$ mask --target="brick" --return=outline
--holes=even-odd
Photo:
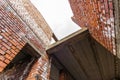
[[[109,3],[109,8],[113,10],[113,4],[111,0]]]
[[[0,35],[0,39],[3,39],[3,36]]]
[[[45,64],[49,61],[48,60],[45,62],[44,60],[46,60],[47,59],[47,56],[43,58],[43,57],[39,58],[35,63],[33,66],[27,78],[27,80],[29,80],[30,78],[34,78],[34,76],[35,74],[41,75],[44,74],[44,77],[43,76],[40,77],[40,80],[49,78],[49,76],[48,76],[49,72],[47,73],[47,71],[49,71],[48,65]],[[44,68],[46,67],[46,68],[48,68],[46,72]],[[46,74],[44,74],[45,72]],[[43,67],[43,66],[45,66]],[[45,59],[46,58],[46,59]]]
[[[9,45],[6,43],[2,43],[2,45],[8,49],[10,49]]]
[[[10,51],[14,54],[18,54],[14,51],[16,50],[11,49]]]
[[[104,2],[104,0],[99,0],[102,2]]]
[[[2,47],[1,43],[0,45],[0,49]]]
[[[4,62],[7,64],[11,63],[9,62],[11,61],[7,59],[6,58]]]
[[[4,33],[6,36],[10,36],[10,34],[6,32]]]
[[[6,39],[2,39],[2,42],[3,40],[6,44],[8,41]]]
[[[98,1],[98,7],[100,13],[101,11],[101,3],[102,2]]]
[[[4,51],[8,50],[7,49],[7,48],[3,46],[0,48]]]
[[[9,50],[7,50],[6,53],[10,55],[11,54],[13,53]]]
[[[15,49],[16,54],[17,53],[21,51],[19,49]]]
[[[8,42],[6,43],[10,48],[12,45],[12,43]]]
[[[5,59],[4,55],[0,55],[0,60],[2,61],[6,60]]]
[[[1,35],[6,39],[9,40],[9,37],[4,34]]]
[[[4,69],[5,68],[0,67],[0,71],[1,73]]]
[[[4,55],[6,53],[4,51],[0,49],[0,54]]]
[[[4,29],[0,30],[4,33],[5,33],[5,30]]]
[[[15,12],[10,10],[11,11],[6,10],[6,5],[9,9],[9,5],[8,7],[6,3],[4,9],[3,7],[4,5],[0,7],[0,52],[1,56],[0,57],[0,61],[3,61],[1,62],[0,63],[0,73],[10,62],[11,61],[12,61],[21,49],[25,46],[27,42],[26,39],[32,43],[37,49],[44,53],[45,51],[46,46],[48,45],[50,40],[52,36],[52,32],[51,30],[39,12],[34,11],[32,11],[37,9],[29,2],[30,4],[28,6],[32,5],[32,10],[31,8],[31,7],[28,7],[25,5],[21,7],[25,8],[25,12],[21,10],[23,9],[22,8],[18,8],[22,6],[18,4],[18,1],[21,4],[19,1],[15,0],[9,0],[11,5],[11,6],[15,6],[13,7],[17,11],[21,13],[19,14],[23,19],[27,19],[29,20],[25,20],[27,24],[32,28],[30,29],[25,25],[24,24],[18,17],[18,16],[16,16]],[[37,66],[33,67],[34,69],[33,71],[37,71],[35,72],[41,74],[44,72],[42,68],[42,67],[45,63],[45,61],[43,61]],[[25,14],[21,14],[22,13],[24,13],[27,12],[30,13],[25,16],[22,16]],[[30,0],[22,0],[23,3],[27,3],[25,2]],[[30,37],[26,37],[25,35],[30,35]],[[36,35],[34,34],[33,35],[33,30],[36,34]],[[34,79],[32,75],[32,77],[31,80]],[[40,40],[37,39],[39,38],[36,38],[39,37]],[[37,67],[40,67],[36,69],[35,68]],[[37,17],[34,15],[38,15]],[[12,5],[13,3],[14,5]],[[19,11],[20,9],[21,11]],[[30,71],[32,72],[32,70]],[[41,27],[38,27],[39,26]]]
[[[14,45],[10,47],[15,50],[17,48],[14,46]]]
[[[23,48],[23,47],[24,46],[20,45],[15,46],[20,50]]]
[[[2,61],[0,61],[0,67],[4,68],[8,65],[6,64]]]
[[[21,43],[22,46],[25,46],[26,43],[23,41]]]
[[[15,54],[11,53],[13,54],[9,55],[13,58],[15,57]],[[11,60],[11,59],[10,58],[10,60]]]
[[[18,43],[16,43],[12,40],[10,39],[9,41],[15,46],[17,46]]]
[[[114,20],[113,18],[114,18],[114,14],[113,14],[113,0],[94,0],[91,3],[85,3],[81,0],[81,2],[76,0],[69,0],[70,3],[71,4],[71,7],[73,11],[74,17],[75,20],[74,20],[80,27],[87,27],[89,30],[94,39],[95,39],[106,48],[113,53],[115,49],[114,45],[115,46],[115,41],[112,41],[112,40],[114,37],[109,37],[108,34],[106,34],[106,33],[109,33],[110,30],[111,30],[111,32],[115,32],[114,29],[112,29],[112,27],[110,27],[110,26],[112,26],[112,22],[109,21],[110,19],[113,19]],[[106,25],[109,25],[109,28],[111,28],[108,30],[108,28],[106,28]],[[86,0],[87,2],[89,2],[90,0]],[[85,12],[84,15],[82,15],[84,11]],[[106,33],[103,33],[103,31],[106,31]],[[100,28],[97,27],[97,26],[100,26]],[[112,34],[109,35],[112,36]],[[111,45],[113,45],[112,48]],[[78,5],[80,6],[78,7]],[[76,4],[78,4],[76,5]],[[107,22],[107,23],[106,23]],[[108,22],[109,22],[109,23]],[[112,43],[112,44],[111,44]]]
[[[2,43],[2,40],[0,38],[0,43]]]
[[[107,0],[103,3],[105,4],[105,10],[107,14],[109,10],[108,7],[109,6]]]
[[[5,58],[11,60],[11,56],[9,54],[5,54]]]

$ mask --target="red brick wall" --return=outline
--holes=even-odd
[[[113,3],[112,0],[69,0],[72,10],[74,14],[73,19],[72,17],[73,21],[74,21],[81,27],[87,27],[94,38],[110,51],[113,53],[117,53],[115,51],[115,38],[114,23],[113,7]]]
[[[10,62],[18,53],[24,46],[27,42],[28,43],[33,46],[36,50],[38,50],[42,57],[40,57],[38,61],[37,61],[33,67],[33,69],[31,70],[29,75],[31,75],[32,72],[34,75],[34,72],[40,72],[40,76],[41,74],[45,76],[45,77],[42,76],[41,78],[45,78],[44,79],[47,80],[46,77],[47,79],[49,75],[49,69],[50,69],[49,67],[45,68],[46,66],[50,66],[48,65],[49,61],[46,54],[45,49],[45,45],[48,45],[41,42],[43,41],[44,43],[44,39],[46,42],[46,38],[44,38],[45,34],[44,36],[45,32],[44,34],[40,33],[43,37],[43,38],[39,38],[35,33],[27,24],[23,22],[23,20],[19,18],[18,14],[16,14],[16,11],[15,11],[9,6],[7,2],[4,1],[6,0],[0,0],[0,72],[2,72],[7,65],[7,64],[11,63]],[[43,25],[42,25],[43,27],[45,26]],[[49,38],[48,38],[49,40],[51,39]],[[34,69],[37,68],[37,70]],[[48,73],[45,72],[47,72],[48,70]],[[38,29],[37,27],[36,29]],[[44,30],[42,31],[44,32]],[[50,33],[52,33],[51,31]],[[46,76],[47,74],[48,76]]]

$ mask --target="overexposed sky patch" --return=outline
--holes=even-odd
[[[81,28],[77,26],[71,19],[71,18],[73,15],[73,14],[70,7],[68,0],[31,0],[32,4],[33,3],[43,16],[53,31],[55,35],[56,35],[58,39],[61,39],[70,34],[80,29]]]

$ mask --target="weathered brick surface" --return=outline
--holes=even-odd
[[[32,5],[34,4],[31,4],[30,0],[22,0],[23,2],[24,7],[25,7],[28,12],[36,22],[40,28],[44,31],[47,36],[47,38],[51,39],[52,33],[52,32],[45,20],[42,16],[40,12],[39,12],[35,6]],[[48,42],[48,44],[49,44],[49,43]]]
[[[73,22],[74,20],[76,24],[77,23],[80,27],[87,27],[94,38],[110,51],[113,53],[116,53],[115,48],[115,37],[114,22],[113,8],[113,4],[112,0],[69,0],[72,10],[74,14],[73,18],[72,16]]]
[[[37,36],[41,41],[42,45],[46,46],[47,45],[51,42],[48,41],[50,41],[52,34],[52,32],[48,25],[45,21],[42,16],[38,11],[32,4],[30,1],[31,0],[9,0],[9,2],[14,9],[15,11],[16,9],[17,14],[26,22],[24,23],[28,23],[27,24]]]
[[[36,80],[37,77],[38,79],[39,80],[49,80],[50,70],[50,63],[46,54],[43,58],[43,56],[38,59],[33,66],[26,80]]]
[[[1,0],[0,3],[1,3],[0,8],[0,71],[2,71],[10,62],[21,49],[25,44],[25,41],[24,40],[20,38],[19,33],[20,33],[20,29],[19,29],[22,25],[20,20],[17,19],[19,18],[16,18],[12,12],[10,12],[7,5],[5,5],[5,3]]]
[[[29,43],[33,45],[42,55],[38,61],[35,64],[31,70],[29,75],[32,75],[33,74],[36,72],[40,74],[38,75],[41,75],[41,80],[43,79],[46,80],[49,78],[49,68],[50,70],[48,63],[49,65],[49,61],[48,59],[46,55],[45,49],[46,47],[49,43],[50,39],[52,35],[52,33],[42,16],[41,15],[40,16],[37,11],[35,14],[38,14],[37,17],[38,15],[39,19],[35,19],[35,16],[33,16],[34,13],[29,13],[31,12],[29,8],[26,8],[29,6],[30,8],[31,2],[29,5],[29,1],[27,2],[22,2],[22,0],[11,0],[10,1],[11,6],[9,6],[9,3],[4,0],[0,0],[0,71],[1,73],[4,69],[18,53],[25,45],[27,43]],[[34,9],[33,5],[32,4],[32,9]],[[46,56],[46,57],[43,58],[43,56]],[[30,80],[29,78],[30,76],[27,79]],[[31,77],[35,77],[33,76],[31,76]],[[23,0],[24,1],[26,0]],[[22,9],[24,10],[21,10]]]

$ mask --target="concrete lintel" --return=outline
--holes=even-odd
[[[57,50],[61,47],[68,43],[74,42],[78,41],[83,38],[88,34],[89,34],[89,32],[87,28],[81,28],[83,29],[79,30],[76,32],[64,38],[49,46],[48,46],[46,50],[48,54],[50,54]]]

